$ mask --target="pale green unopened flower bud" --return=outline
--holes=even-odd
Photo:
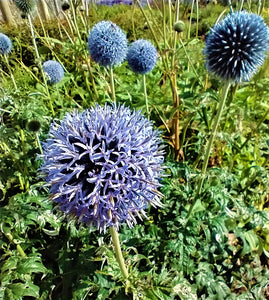
[[[180,20],[181,21],[176,22],[174,25],[174,30],[178,32],[183,32],[185,29],[185,24],[184,22]]]

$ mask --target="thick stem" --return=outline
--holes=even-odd
[[[111,97],[114,103],[115,102],[116,102],[115,90],[114,81],[113,68],[114,67],[110,66],[110,81],[111,93]]]
[[[147,116],[149,119],[149,110],[148,99],[147,95],[146,82],[146,78],[145,74],[141,75],[143,76],[143,87],[145,100],[146,108]]]
[[[119,236],[117,230],[115,229],[116,228],[112,226],[110,227],[110,231],[112,239],[112,241],[115,249],[115,256],[119,265],[121,271],[125,279],[129,278],[128,277],[128,272],[126,267],[125,264],[121,249],[120,245]]]
[[[207,145],[204,159],[202,167],[200,179],[198,183],[198,187],[197,187],[195,200],[189,210],[186,218],[187,222],[196,203],[201,193],[204,181],[210,155],[211,150],[214,142],[217,131],[221,118],[223,110],[225,106],[225,104],[230,86],[231,85],[229,81],[226,81],[224,86],[219,104],[218,109],[212,129],[212,131]]]

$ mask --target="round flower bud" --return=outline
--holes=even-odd
[[[39,130],[41,127],[41,123],[37,120],[31,120],[27,125],[28,129],[31,131],[35,132],[39,131]]]
[[[257,72],[259,67],[262,66],[268,50],[269,40],[269,30],[261,16],[243,11],[228,14],[221,22],[220,22],[213,27],[206,38],[204,53],[206,61],[206,66],[208,70],[221,78],[225,80],[230,80],[238,83],[244,81],[249,81],[252,76]]]
[[[155,47],[150,42],[146,40],[140,39],[131,44],[128,49],[127,58],[128,63],[130,67],[134,72],[142,74],[145,74],[151,71],[155,67],[157,60],[157,51]]]
[[[45,74],[46,74],[48,78],[48,82],[52,83],[53,84],[60,82],[64,76],[64,70],[62,66],[59,62],[51,60],[47,60],[49,61],[44,62],[43,66],[43,70]]]
[[[34,9],[36,5],[36,1],[34,0],[14,0],[16,5],[22,13],[27,14],[28,14]]]
[[[88,46],[90,54],[93,60],[98,63],[106,67],[116,66],[122,63],[125,59],[127,51],[127,39],[125,34],[120,27],[113,23],[109,21],[101,21],[94,26],[91,31],[88,40]]]
[[[117,230],[120,224],[126,223],[131,227],[137,223],[136,217],[146,216],[145,211],[149,204],[156,206],[161,206],[160,199],[160,193],[156,190],[160,185],[159,180],[163,173],[162,163],[164,159],[159,132],[153,129],[152,123],[139,112],[131,111],[128,107],[115,105],[111,107],[107,105],[103,107],[97,105],[81,113],[75,112],[66,114],[65,118],[59,124],[55,122],[51,126],[48,139],[44,144],[43,155],[44,163],[40,168],[50,189],[51,197],[59,206],[60,210],[66,214],[75,217],[78,221],[95,226],[101,231],[105,231],[107,227],[114,226]]]
[[[62,5],[62,10],[65,11],[69,9],[70,8],[70,4],[68,2],[64,2]]]
[[[2,33],[0,33],[0,54],[4,54],[2,55],[9,54],[11,52],[12,48],[12,43],[8,36]]]
[[[174,30],[177,32],[183,32],[185,29],[185,23],[182,21],[180,20],[174,24]]]

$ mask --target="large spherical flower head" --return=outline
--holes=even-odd
[[[35,8],[36,4],[37,1],[35,0],[15,0],[15,3],[16,5],[22,13],[27,14],[28,14]]]
[[[48,82],[52,83],[53,84],[60,82],[64,76],[64,70],[62,66],[59,62],[51,60],[49,60],[43,63],[43,69],[44,73],[48,76]]]
[[[2,55],[9,54],[11,52],[12,48],[12,43],[8,36],[2,33],[0,33],[0,54],[4,54]]]
[[[161,165],[163,161],[163,150],[161,150],[159,133],[153,129],[151,122],[137,112],[123,106],[108,106],[102,107],[98,105],[81,113],[76,112],[67,114],[60,124],[53,123],[50,129],[48,140],[44,143],[44,163],[41,169],[45,175],[53,199],[64,213],[74,216],[80,221],[95,226],[101,231],[105,231],[106,227],[113,226],[117,229],[119,225],[125,222],[131,227],[136,223],[136,217],[146,216],[145,211],[148,205],[160,206],[160,193],[156,190],[159,185],[159,180],[163,173],[163,169]]]
[[[96,62],[106,67],[115,66],[121,64],[125,60],[127,51],[127,39],[125,34],[120,27],[113,23],[109,21],[101,21],[94,26],[91,31],[88,40],[88,45],[91,57]]]
[[[157,60],[157,52],[156,48],[152,45],[152,43],[146,40],[141,39],[132,43],[129,47],[127,54],[127,60],[129,65],[134,72],[142,74],[145,74],[151,71],[155,67]]]
[[[212,28],[206,39],[204,53],[206,60],[206,66],[209,71],[214,73],[221,78],[225,80],[230,80],[236,82],[249,81],[252,76],[256,73],[259,67],[263,64],[268,48],[269,37],[268,32],[268,28],[263,20],[260,16],[242,11],[230,14]]]

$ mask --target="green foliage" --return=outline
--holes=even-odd
[[[201,175],[200,170],[205,148],[218,104],[221,83],[206,74],[202,52],[204,45],[203,36],[225,8],[218,5],[199,8],[198,33],[196,38],[195,11],[192,15],[193,24],[188,21],[191,11],[188,6],[180,6],[180,17],[186,24],[186,30],[174,41],[174,23],[176,8],[156,2],[152,7],[141,10],[137,7],[123,6],[92,6],[89,11],[90,26],[103,19],[114,21],[124,29],[130,42],[139,38],[151,39],[158,49],[159,58],[156,68],[146,76],[150,117],[156,128],[160,129],[166,145],[166,176],[162,181],[163,207],[159,209],[148,208],[149,219],[130,229],[124,224],[120,230],[123,252],[130,277],[124,281],[115,257],[109,234],[101,235],[85,226],[77,224],[57,211],[49,197],[49,193],[39,174],[41,148],[39,143],[45,140],[52,120],[59,121],[68,111],[85,109],[97,102],[101,104],[111,101],[110,78],[108,71],[90,60],[87,50],[87,22],[82,13],[77,11],[75,17],[70,11],[68,20],[41,24],[35,23],[36,40],[42,61],[56,58],[66,69],[64,80],[55,86],[45,86],[36,59],[28,26],[24,25],[17,28],[2,27],[12,40],[14,47],[9,60],[19,90],[14,90],[4,59],[0,57],[2,72],[0,94],[0,158],[1,162],[0,169],[0,299],[147,299],[151,300],[190,299],[265,299],[269,296],[268,285],[269,230],[268,169],[269,134],[268,129],[268,97],[269,93],[268,60],[250,83],[232,87],[210,159],[203,188],[197,199],[196,188]],[[141,76],[133,73],[126,62],[114,69],[116,95],[117,101],[146,113],[145,101]],[[179,114],[180,148],[180,161],[173,160],[175,144],[173,121]],[[37,121],[41,126],[38,131],[31,131],[30,123]],[[188,219],[188,212],[195,199],[197,200]],[[179,105],[174,105],[175,93],[179,99]],[[191,38],[187,39],[189,26],[191,26]],[[176,94],[172,81],[176,77]],[[170,8],[172,20],[168,19]],[[268,15],[268,8],[262,12]]]

